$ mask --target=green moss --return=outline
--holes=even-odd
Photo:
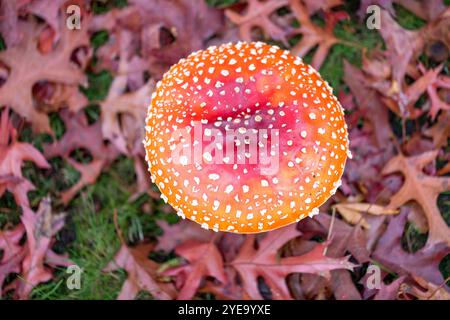
[[[239,0],[206,0],[206,3],[210,6],[220,8],[225,8],[230,6],[239,2]]]
[[[440,211],[443,217],[447,224],[448,225],[450,226],[450,191],[446,191],[448,192],[441,193],[438,197],[437,203]]]
[[[93,0],[91,6],[92,6],[92,10],[94,14],[103,14],[114,8],[122,8],[128,5],[128,1],[126,0]]]
[[[89,100],[94,102],[103,100],[107,95],[111,84],[113,79],[113,77],[110,72],[105,70],[98,73],[88,73],[88,88],[81,88],[81,90],[86,96]]]
[[[443,258],[439,265],[439,269],[442,274],[443,278],[446,279],[450,277],[450,254]],[[450,280],[446,281],[447,285],[448,287],[450,284]]]
[[[360,66],[362,58],[362,49],[365,48],[369,51],[377,46],[382,41],[380,36],[377,32],[369,30],[354,21],[346,20],[338,23],[334,30],[336,37],[342,41],[332,47],[323,64],[320,69],[321,74],[337,92],[343,88],[344,82],[344,65],[343,63],[344,59],[351,62],[353,64]]]
[[[402,237],[402,241],[401,242],[402,246],[405,251],[413,253],[424,247],[428,237],[428,233],[420,233],[419,229],[412,223],[408,222],[405,227]]]
[[[99,120],[101,116],[101,110],[99,105],[95,104],[91,104],[84,108],[83,110],[87,118],[89,124],[93,124]]]
[[[396,20],[398,24],[407,29],[418,29],[426,25],[426,21],[418,17],[411,12],[407,10],[407,9],[400,5],[394,4],[394,8],[396,13],[395,21]]]
[[[14,226],[20,222],[20,218],[21,210],[17,205],[12,194],[7,191],[0,198],[0,230],[4,230],[5,227],[9,227]]]
[[[3,37],[0,33],[0,51],[2,51],[6,49],[6,45]]]
[[[96,32],[91,36],[90,42],[94,50],[96,50],[105,44],[106,44],[109,39],[109,35],[107,31],[105,30],[101,30]]]

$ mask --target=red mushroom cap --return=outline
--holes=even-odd
[[[278,47],[262,43],[240,43],[215,46],[193,53],[172,67],[158,84],[148,111],[144,144],[152,180],[159,186],[163,199],[174,207],[179,215],[201,224],[203,228],[241,233],[261,232],[278,228],[318,213],[318,208],[338,189],[349,150],[347,129],[343,109],[329,86],[311,66],[303,63],[301,59]]]

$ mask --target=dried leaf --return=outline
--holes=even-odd
[[[275,11],[288,4],[288,0],[271,0],[267,1],[253,0],[248,0],[247,7],[243,13],[238,13],[231,9],[225,10],[225,14],[230,21],[238,26],[241,39],[247,41],[253,41],[252,32],[254,28],[260,28],[266,37],[279,41],[286,45],[288,44],[287,37],[288,30],[284,30],[272,21],[271,16]]]
[[[379,205],[367,203],[339,203],[334,206],[347,222],[353,225],[360,224],[365,228],[369,230],[370,226],[364,218],[363,214],[380,215],[389,215],[396,214],[400,211],[392,209],[389,209]]]
[[[26,250],[26,254],[22,264],[21,278],[17,288],[16,292],[16,296],[21,299],[27,299],[33,288],[39,283],[49,281],[52,277],[52,273],[48,266],[53,267],[58,266],[68,266],[72,264],[66,257],[54,253],[51,249],[53,238],[62,228],[64,225],[65,214],[54,215],[52,212],[50,198],[44,198],[39,205],[38,211],[35,213],[30,209],[24,206],[21,220],[25,228],[27,237]]]
[[[374,298],[374,300],[396,300],[399,294],[400,289],[403,284],[405,280],[405,276],[402,276],[395,280],[391,283],[389,284],[381,283],[381,287],[376,294]]]
[[[186,259],[189,263],[185,265],[171,269],[163,273],[166,275],[175,275],[182,278],[182,282],[181,289],[176,299],[183,300],[192,299],[199,288],[204,277],[208,276],[213,277],[223,283],[227,281],[222,257],[215,244],[211,241],[207,243],[191,240],[184,243],[176,248],[176,253],[180,256]]]
[[[234,268],[238,271],[242,279],[243,286],[246,293],[250,299],[262,299],[262,296],[258,289],[257,282],[257,278],[260,276],[264,278],[272,293],[273,299],[292,299],[286,284],[286,278],[289,274],[296,273],[311,273],[329,277],[329,271],[337,269],[352,269],[354,265],[346,260],[348,258],[331,258],[326,256],[324,252],[327,245],[322,243],[318,244],[309,252],[300,256],[288,257],[282,258],[278,257],[278,251],[283,245],[301,234],[296,229],[294,224],[268,233],[266,237],[258,243],[258,249],[255,249],[255,245],[256,237],[252,235],[248,236],[238,255],[230,264]]]
[[[50,167],[48,163],[39,151],[29,144],[17,141],[17,133],[9,119],[9,110],[5,109],[1,112],[0,121],[0,176],[9,179],[0,179],[0,198],[7,189],[10,192],[14,195],[16,204],[27,207],[29,206],[27,195],[28,192],[34,189],[33,184],[23,177],[21,170],[24,161],[32,161],[39,167],[45,169]]]
[[[20,224],[12,230],[6,231],[0,231],[0,252],[2,253],[2,257],[0,260],[0,299],[2,295],[2,290],[4,282],[8,275],[12,273],[19,273],[21,269],[21,262],[23,259],[25,254],[24,249],[20,244],[20,242],[24,235],[25,231],[23,225]]]
[[[421,277],[435,284],[441,284],[444,280],[439,269],[439,265],[442,259],[450,253],[450,249],[445,243],[429,244],[414,253],[408,253],[402,249],[401,240],[404,228],[407,221],[407,212],[404,211],[391,219],[386,231],[380,239],[376,248],[372,255],[375,260],[388,268],[388,269],[401,274],[410,274]]]
[[[443,300],[447,301],[450,300],[450,290],[445,287],[445,283],[438,285],[433,284],[420,277],[414,277],[414,279],[417,283],[417,285],[413,284],[404,283],[400,288],[400,295],[409,295],[414,297],[420,300]]]
[[[128,76],[130,72],[130,64],[127,59],[127,51],[131,41],[131,34],[123,32],[121,39],[122,39],[121,48],[122,54],[120,58],[118,73],[111,85],[109,92],[105,100],[100,103],[102,120],[102,131],[104,138],[112,142],[121,153],[132,155],[143,154],[141,143],[144,137],[144,123],[147,107],[150,103],[151,99],[151,94],[154,88],[154,81],[150,80],[143,86],[136,91],[132,92],[126,92]],[[129,127],[125,126],[126,122],[123,118],[128,116],[131,117]]]
[[[425,135],[432,138],[434,144],[436,148],[440,148],[447,145],[447,140],[450,136],[450,111],[445,111],[447,112],[442,112],[439,116],[435,125],[425,131]]]
[[[402,187],[391,199],[388,208],[398,208],[407,202],[413,200],[417,201],[422,207],[427,218],[429,230],[428,244],[434,244],[440,242],[445,242],[450,245],[450,231],[437,206],[437,198],[441,192],[450,191],[450,178],[443,177],[441,178],[427,175],[422,171],[426,165],[434,160],[437,155],[436,150],[412,157],[406,157],[400,154],[389,161],[382,171],[383,174],[391,174],[397,172],[401,172],[404,176],[405,180]]]
[[[22,41],[17,46],[11,47],[4,51],[0,52],[0,61],[6,65],[9,69],[9,75],[4,84],[0,88],[0,105],[5,105],[10,107],[16,112],[28,120],[32,122],[34,130],[38,132],[51,132],[47,115],[41,112],[37,111],[34,107],[32,91],[35,84],[42,80],[73,85],[79,85],[85,83],[85,76],[80,68],[70,60],[75,49],[89,46],[89,39],[85,28],[78,30],[70,30],[63,28],[64,31],[58,44],[52,52],[44,55],[38,50],[37,43],[39,35],[43,27],[33,22],[26,23],[22,22],[18,25],[24,34]]]
[[[334,35],[333,31],[334,27],[338,21],[348,18],[347,12],[331,12],[327,14],[325,18],[326,22],[325,27],[323,28],[313,23],[309,16],[307,9],[300,0],[290,0],[290,6],[294,15],[301,25],[296,31],[302,35],[300,42],[294,46],[291,50],[292,53],[301,57],[305,55],[316,46],[318,46],[317,50],[314,55],[312,62],[312,66],[317,69],[319,69],[332,46],[339,41]]]
[[[189,240],[195,240],[201,242],[206,242],[210,240],[213,236],[213,232],[202,228],[198,225],[185,220],[183,220],[175,224],[171,225],[164,221],[158,221],[158,225],[160,226],[163,231],[163,235],[158,238],[158,243],[155,249],[158,250],[170,251],[179,245]]]

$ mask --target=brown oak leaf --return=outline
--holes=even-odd
[[[47,115],[37,110],[34,105],[32,91],[35,84],[42,80],[73,85],[83,84],[85,81],[85,75],[77,65],[71,61],[72,54],[76,48],[89,47],[89,38],[85,28],[78,30],[69,30],[65,28],[57,45],[54,50],[47,54],[42,54],[37,47],[39,35],[43,27],[34,22],[22,22],[18,25],[24,34],[22,41],[17,46],[11,47],[4,51],[0,52],[0,61],[9,68],[9,73],[5,83],[0,88],[0,106],[6,105],[10,107],[16,112],[32,123],[33,127],[36,132],[51,132]]]
[[[25,10],[41,18],[52,28],[56,35],[55,40],[59,38],[60,25],[59,20],[60,22],[60,12],[64,3],[69,2],[68,0],[33,0],[26,6]]]
[[[359,110],[364,110],[366,120],[372,124],[373,135],[376,139],[377,146],[384,147],[389,144],[392,133],[389,127],[389,122],[388,113],[382,102],[378,93],[370,87],[370,83],[362,71],[345,60],[344,61],[344,79],[354,96]]]
[[[366,214],[377,215],[390,215],[399,213],[399,210],[391,209],[386,208],[380,205],[367,203],[354,203],[346,202],[344,203],[339,203],[333,206],[349,224],[354,225],[360,224],[364,229],[370,229],[370,226],[366,219],[364,218]]]
[[[417,16],[425,20],[433,20],[446,9],[446,7],[443,0],[429,0],[425,1],[411,0],[362,0],[360,3],[360,7],[358,11],[358,14],[361,18],[365,16],[369,5],[377,5],[388,11],[392,16],[395,16],[395,11],[393,5],[394,2],[404,7],[415,14]]]
[[[417,156],[407,157],[401,154],[390,160],[383,169],[382,173],[385,175],[398,172],[402,173],[405,179],[404,183],[400,190],[392,197],[388,207],[397,209],[409,201],[414,200],[420,204],[427,218],[429,231],[428,244],[435,244],[439,242],[444,242],[450,245],[450,230],[443,218],[437,206],[437,198],[441,192],[450,190],[450,177],[441,177],[429,176],[423,172],[424,167],[435,159],[437,155],[437,151],[430,151]]]
[[[432,138],[434,144],[436,148],[440,148],[447,145],[447,141],[450,136],[450,111],[446,111],[441,113],[437,119],[437,122],[430,128],[425,131],[425,135]]]
[[[32,0],[11,0],[9,1],[0,1],[0,32],[5,41],[7,47],[11,47],[17,45],[20,41],[22,39],[23,35],[21,31],[18,27],[19,17],[19,11]]]

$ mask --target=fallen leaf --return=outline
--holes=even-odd
[[[406,277],[402,276],[395,280],[389,284],[385,284],[384,282],[381,282],[381,287],[378,291],[374,297],[374,300],[396,300],[399,294],[401,289],[400,289],[404,282]]]
[[[318,274],[324,276],[329,276],[329,271],[337,269],[352,269],[354,265],[346,260],[348,258],[331,258],[326,256],[324,252],[327,245],[326,243],[319,243],[309,252],[301,256],[287,257],[278,257],[278,251],[285,243],[302,234],[296,230],[296,225],[292,225],[271,232],[262,240],[258,242],[258,249],[255,249],[255,245],[256,237],[252,235],[248,236],[236,258],[229,264],[238,271],[241,277],[243,286],[246,293],[250,299],[261,299],[263,298],[258,289],[257,278],[260,276],[264,278],[271,291],[273,299],[292,299],[286,284],[286,278],[289,274],[296,273],[309,273]]]
[[[350,225],[362,224],[360,225],[369,230],[370,226],[364,218],[363,214],[380,215],[388,215],[397,214],[400,210],[389,209],[379,205],[367,203],[340,203],[333,206],[342,216]]]
[[[37,39],[43,27],[33,22],[21,22],[18,27],[23,31],[24,35],[22,40],[17,46],[11,47],[4,51],[0,52],[0,61],[6,65],[9,69],[9,74],[5,82],[0,88],[0,105],[5,105],[10,107],[16,112],[32,123],[35,131],[51,133],[48,118],[46,114],[38,111],[34,108],[32,92],[35,84],[42,80],[71,85],[82,85],[85,81],[85,75],[77,65],[71,61],[71,56],[75,49],[89,46],[89,40],[86,29],[72,31],[65,28],[57,45],[53,51],[45,55],[40,52],[37,47]]]
[[[233,23],[238,26],[241,39],[245,41],[254,41],[252,34],[254,28],[260,28],[266,37],[279,41],[286,45],[288,44],[287,37],[288,31],[275,24],[271,17],[274,12],[288,4],[288,0],[271,0],[267,1],[253,0],[248,0],[246,9],[242,12],[237,12],[231,9],[224,10],[226,17]]]
[[[365,112],[365,119],[372,124],[372,130],[378,147],[385,147],[389,144],[392,133],[389,126],[388,111],[384,106],[380,97],[379,93],[372,89],[369,82],[365,77],[362,71],[351,64],[348,61],[344,60],[344,79],[353,94],[358,106],[357,109]]]
[[[139,44],[135,47],[146,62],[151,76],[155,79],[159,79],[168,68],[180,59],[197,50],[204,48],[208,40],[222,28],[224,20],[222,12],[217,9],[209,7],[204,1],[179,0],[173,1],[159,1],[131,0],[128,7],[122,10],[112,10],[104,16],[98,16],[93,19],[93,29],[99,28],[114,31],[126,29],[133,33],[133,44]],[[104,46],[108,50],[103,50],[99,60],[109,60],[112,52],[119,50],[114,42],[114,37],[109,44]],[[169,41],[161,41],[165,34]]]
[[[68,266],[72,264],[66,257],[59,255],[52,251],[51,247],[53,242],[53,237],[61,230],[64,225],[65,214],[54,215],[52,212],[50,198],[44,198],[39,205],[38,211],[35,213],[30,209],[24,206],[21,220],[25,228],[27,237],[25,258],[22,263],[21,276],[17,289],[15,293],[18,298],[23,299],[27,299],[33,288],[40,283],[49,281],[53,276],[50,267],[63,266]]]
[[[410,274],[421,277],[435,284],[441,284],[444,280],[439,269],[439,265],[442,259],[450,253],[450,249],[445,243],[429,244],[414,253],[409,253],[403,250],[401,243],[402,234],[407,220],[407,212],[403,211],[398,215],[392,217],[386,231],[380,239],[372,255],[375,261],[380,263],[389,269],[402,275],[406,275]]]
[[[1,299],[3,285],[7,276],[13,273],[19,273],[21,269],[21,263],[23,259],[25,254],[24,249],[20,244],[25,232],[23,225],[19,223],[14,229],[5,231],[0,231],[0,252],[2,253],[2,257],[0,260],[0,297]]]
[[[417,156],[407,157],[401,154],[390,160],[383,169],[382,173],[385,175],[400,172],[404,175],[405,180],[403,185],[399,191],[392,197],[388,207],[395,209],[412,200],[416,201],[422,206],[428,222],[429,231],[428,244],[435,244],[439,242],[444,242],[450,245],[450,231],[437,206],[437,198],[441,192],[450,191],[450,178],[446,177],[436,177],[427,175],[422,171],[426,165],[434,160],[437,155],[437,151],[430,151]]]
[[[157,222],[163,231],[163,235],[158,238],[158,243],[155,249],[158,250],[171,251],[176,247],[189,240],[193,240],[201,242],[206,242],[210,240],[213,236],[213,232],[202,228],[198,225],[185,220],[182,220],[175,224],[169,224],[162,220]]]
[[[125,154],[132,155],[143,154],[143,150],[141,145],[144,138],[144,125],[147,108],[151,101],[151,95],[154,88],[154,81],[150,80],[143,86],[136,91],[132,92],[126,92],[127,88],[127,83],[130,66],[127,57],[128,48],[132,38],[130,33],[124,32],[121,35],[121,52],[118,73],[111,85],[106,99],[100,103],[102,122],[102,131],[104,138],[113,143],[119,151]],[[123,118],[128,116],[131,117],[129,127],[125,126],[126,122]]]
[[[436,148],[440,148],[447,145],[447,141],[450,136],[450,125],[449,127],[450,119],[450,111],[443,111],[439,116],[435,125],[425,131],[425,135],[432,138],[434,144]]]
[[[24,161],[31,161],[41,168],[47,170],[50,166],[41,153],[30,144],[17,141],[17,133],[9,119],[9,111],[6,107],[1,113],[0,118],[0,176],[9,179],[0,179],[0,198],[6,190],[13,194],[18,205],[28,207],[29,205],[27,193],[35,188],[33,184],[22,176],[22,168]]]
[[[6,43],[7,47],[11,47],[17,45],[20,41],[23,35],[21,31],[18,27],[18,23],[19,19],[18,15],[18,11],[24,7],[30,0],[12,0],[8,1],[0,1],[0,32]]]
[[[450,290],[445,287],[445,282],[439,285],[436,285],[427,281],[421,277],[415,276],[414,279],[417,285],[413,284],[405,283],[400,287],[399,295],[409,295],[414,297],[420,300],[443,300],[447,301],[450,300]]]
[[[325,59],[326,56],[333,45],[340,41],[334,36],[333,29],[338,21],[348,18],[348,14],[342,11],[338,12],[331,12],[326,14],[325,19],[325,27],[321,27],[313,22],[310,18],[307,9],[300,0],[290,0],[290,6],[295,18],[300,22],[300,27],[296,31],[302,35],[300,42],[294,46],[291,50],[292,53],[301,57],[305,56],[308,52],[316,46],[318,46],[311,63],[314,68],[319,69]]]
[[[188,264],[173,268],[163,273],[166,275],[181,277],[182,279],[181,289],[177,297],[180,300],[185,300],[192,299],[199,288],[203,279],[207,276],[213,277],[223,283],[227,281],[222,257],[213,241],[207,242],[208,243],[191,240],[178,246],[175,251],[180,256],[184,258],[188,261]]]

